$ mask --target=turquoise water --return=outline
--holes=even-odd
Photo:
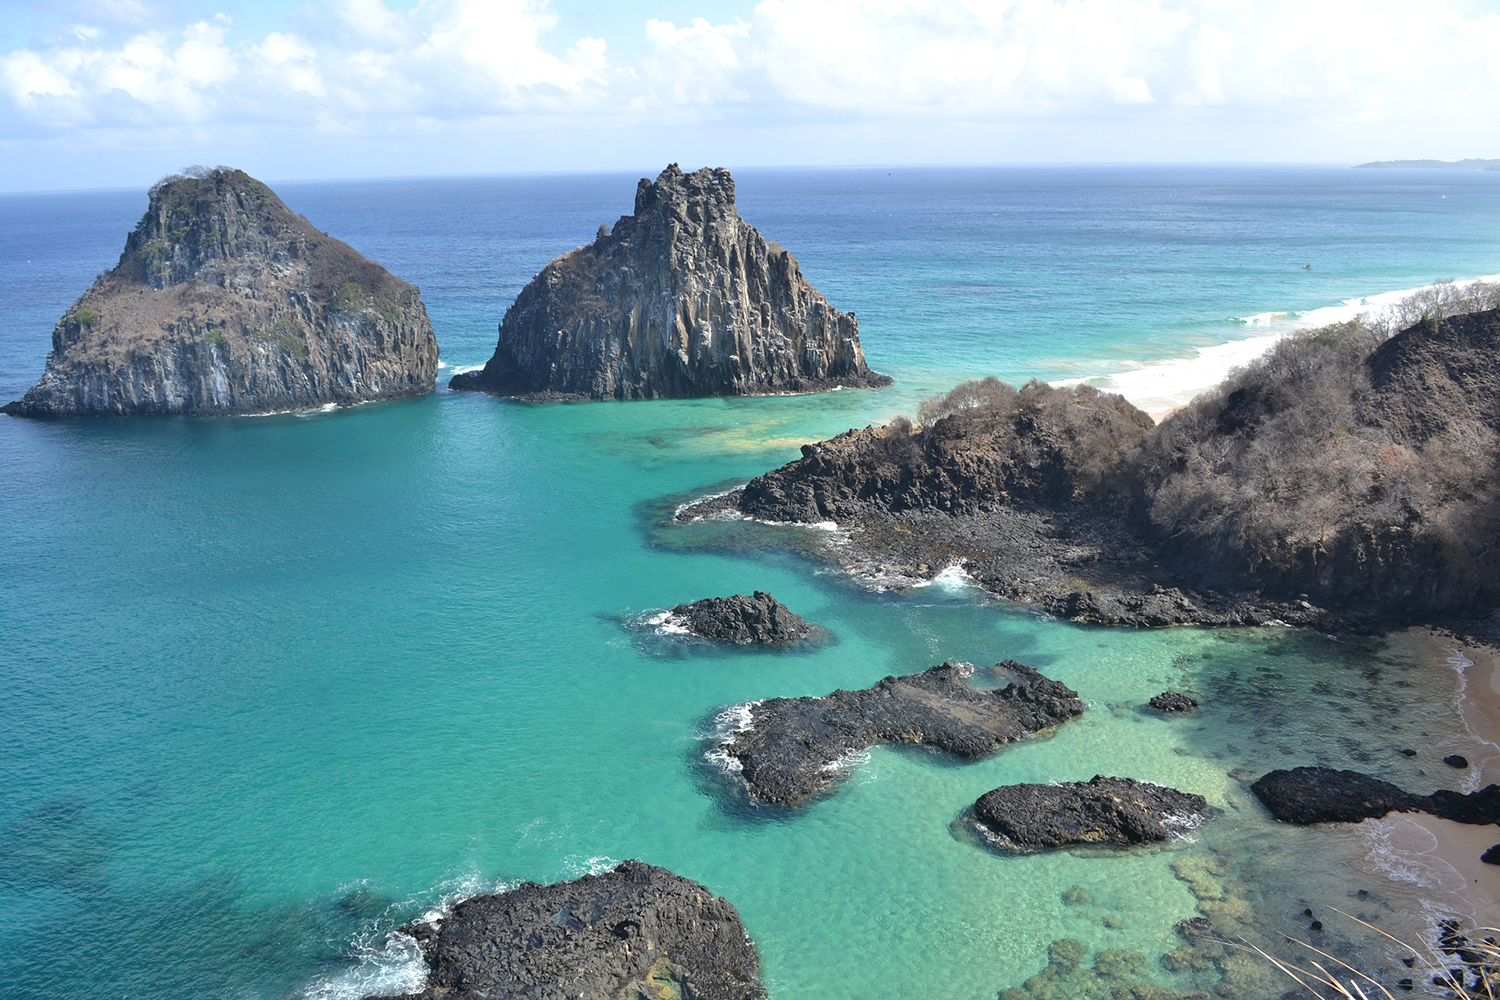
[[[1413,644],[1343,642],[1283,629],[1139,632],[1079,628],[995,604],[962,587],[879,593],[792,552],[797,530],[753,525],[664,526],[671,498],[742,479],[795,456],[799,443],[882,418],[961,377],[1091,374],[1246,334],[1236,316],[1324,307],[1354,296],[1500,270],[1500,176],[1411,172],[1186,169],[767,172],[738,175],[742,215],[793,251],[835,304],[858,311],[871,366],[899,379],[891,390],[766,399],[532,406],[452,393],[334,413],[231,420],[0,421],[0,761],[0,982],[12,997],[347,996],[408,981],[417,967],[388,932],[449,896],[525,879],[555,880],[634,856],[696,878],[735,903],[759,945],[774,998],[988,997],[1038,971],[1054,938],[1163,954],[1198,903],[1172,863],[1218,851],[1259,887],[1257,918],[1266,933],[1295,929],[1301,908],[1367,887],[1391,922],[1443,900],[1397,879],[1366,833],[1279,830],[1248,797],[1242,778],[1299,762],[1357,766],[1425,790],[1441,780],[1432,761],[1474,747],[1451,714],[1452,670]],[[793,815],[746,815],[703,756],[718,713],[743,700],[860,686],[952,657],[984,664],[1015,657],[1077,688],[1091,711],[1054,735],[962,767],[927,754],[877,748],[835,795]],[[448,366],[482,363],[504,306],[536,269],[629,205],[633,176],[277,186],[292,208],[422,286]],[[1224,813],[1187,842],[1146,852],[1000,857],[970,842],[952,823],[976,796],[1002,782],[1082,779],[1120,773],[1202,793]],[[139,193],[0,198],[0,395],[14,399],[39,373],[52,322],[100,269],[110,266],[145,197]],[[653,608],[760,587],[833,634],[827,646],[783,656],[685,646],[638,623]],[[1138,707],[1169,684],[1199,692],[1207,708],[1196,720],[1158,720]],[[1082,908],[1060,898],[1076,885],[1098,901]]]

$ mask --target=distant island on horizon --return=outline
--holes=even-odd
[[[1375,168],[1417,168],[1471,170],[1500,170],[1500,159],[1467,158],[1456,161],[1444,161],[1433,159],[1374,161],[1357,165],[1356,169]]]

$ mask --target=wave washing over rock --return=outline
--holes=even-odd
[[[500,996],[517,1000],[572,1000],[579,998],[693,997],[702,1000],[763,1000],[767,993],[759,978],[759,959],[734,907],[699,884],[664,869],[631,860],[605,872],[547,886],[527,882],[508,892],[465,899],[436,919],[406,928],[418,943],[430,972],[424,988],[404,1000],[481,1000]]]
[[[151,189],[148,210],[128,237],[117,267],[99,278],[58,321],[43,377],[5,413],[36,417],[141,414],[257,414],[426,394],[434,387],[439,351],[418,290],[291,212],[267,186],[238,170],[220,168],[166,178]]]
[[[741,219],[736,211],[734,182],[728,170],[704,168],[686,175],[673,163],[653,181],[640,180],[633,213],[602,229],[593,243],[553,260],[524,288],[502,320],[496,352],[482,370],[455,375],[449,387],[533,399],[635,399],[746,395],[882,386],[892,380],[867,368],[854,314],[838,311],[805,279],[795,258]]]

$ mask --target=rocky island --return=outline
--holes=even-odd
[[[736,211],[734,182],[728,170],[706,168],[685,174],[673,163],[653,181],[640,180],[633,213],[601,228],[594,242],[553,260],[524,288],[504,316],[495,353],[483,369],[454,376],[449,387],[529,399],[641,399],[805,392],[886,385],[892,380],[867,368],[854,314],[838,311],[805,279],[795,258],[741,219]]]
[[[1451,620],[1500,608],[1500,579],[1490,570],[1500,559],[1500,313],[1487,289],[1488,308],[1452,314],[1434,310],[1395,335],[1358,321],[1291,337],[1158,425],[1123,399],[1082,386],[1065,389],[1034,382],[1017,389],[992,379],[967,384],[923,404],[917,425],[904,418],[804,446],[802,459],[757,477],[740,490],[684,507],[683,521],[720,508],[775,522],[837,522],[846,535],[826,552],[853,572],[923,578],[957,563],[988,591],[1073,620],[1132,625],[1289,623],[1335,627]]]
[[[425,394],[433,390],[439,350],[418,290],[290,211],[267,186],[239,170],[220,168],[167,177],[151,189],[148,209],[129,237],[116,267],[99,278],[58,321],[42,379],[3,412],[30,417],[143,414],[235,415],[284,411]]]
[[[723,598],[708,598],[676,606],[670,613],[670,618],[697,636],[742,645],[785,645],[808,637],[813,632],[805,621],[768,593],[756,590],[750,597],[738,594]]]
[[[841,762],[877,743],[925,746],[961,757],[976,758],[996,751],[1000,746],[1037,735],[1083,713],[1084,707],[1076,692],[1013,660],[994,665],[993,672],[1011,681],[1002,688],[982,690],[972,687],[973,665],[949,661],[921,673],[886,677],[870,688],[854,691],[838,690],[824,697],[776,698],[750,704],[748,725],[727,736],[712,753],[733,762],[753,801],[788,807],[832,790],[842,771]]]
[[[1089,781],[1059,784],[1019,784],[999,787],[980,797],[973,806],[974,820],[991,843],[1008,851],[1031,851],[1075,845],[1131,846],[1166,840],[1176,831],[1198,825],[1208,813],[1207,801],[1201,796],[1134,779],[1097,775]]]
[[[548,886],[527,882],[510,891],[462,900],[432,923],[420,923],[404,929],[416,939],[430,972],[424,989],[403,1000],[482,1000],[501,996],[518,1000],[574,1000],[578,998],[700,998],[704,1000],[763,1000],[767,993],[759,978],[759,959],[734,907],[699,884],[664,869],[627,860],[610,871]]]

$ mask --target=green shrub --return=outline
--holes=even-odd
[[[357,310],[360,306],[365,296],[365,289],[356,282],[350,281],[341,285],[329,303],[329,308],[336,313],[346,313]]]

